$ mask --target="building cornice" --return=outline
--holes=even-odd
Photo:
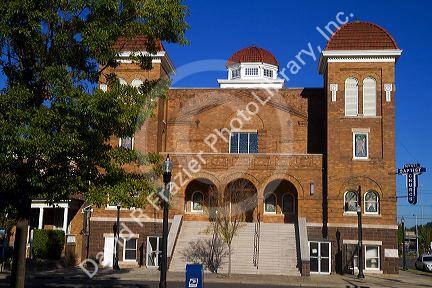
[[[327,68],[327,64],[333,62],[345,63],[354,62],[358,63],[361,62],[395,62],[399,58],[403,51],[399,49],[387,49],[385,50],[328,50],[322,51],[321,54],[319,63],[318,68],[320,74],[324,74]]]
[[[152,54],[146,51],[123,51],[118,54],[119,58],[118,61],[122,63],[132,63],[131,59],[130,61],[131,56],[137,55],[148,56],[152,57],[153,58],[152,62],[155,63],[161,63],[162,67],[167,73],[168,74],[175,74],[175,68],[173,63],[166,51],[159,51],[155,54]]]

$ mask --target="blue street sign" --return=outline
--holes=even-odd
[[[200,264],[187,264],[186,267],[186,288],[203,288],[203,266]]]
[[[421,166],[421,165],[417,163],[418,164],[405,164],[403,169],[398,169],[397,174],[406,176],[406,184],[408,196],[408,202],[414,205],[418,202],[417,201],[418,176],[425,172],[426,172],[426,168],[422,167]]]

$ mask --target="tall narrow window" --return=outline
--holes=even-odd
[[[230,142],[230,153],[258,153],[258,136],[257,132],[233,132],[231,133]]]
[[[358,201],[358,195],[356,192],[352,191],[347,191],[344,196],[344,211],[347,212],[355,212],[357,211]]]
[[[274,194],[270,193],[265,196],[265,213],[275,214],[276,212],[276,198]]]
[[[376,101],[377,103],[376,96],[377,98],[376,91],[376,83],[375,79],[371,78],[365,78],[363,82],[363,115],[366,116],[376,116]]]
[[[364,197],[365,201],[364,209],[366,214],[378,214],[379,212],[379,199],[378,194],[372,191],[368,191],[365,195]]]
[[[379,246],[371,245],[366,245],[365,248],[365,255],[366,269],[379,270],[380,268],[380,259]]]
[[[137,257],[137,239],[124,239],[124,249],[123,260],[126,261],[136,261]]]
[[[295,200],[293,195],[288,193],[286,193],[285,195],[284,193],[282,200],[282,209],[283,213],[294,213],[295,211]]]
[[[345,82],[345,116],[357,116],[358,114],[358,81],[354,78],[347,78]]]
[[[368,159],[369,157],[368,144],[368,133],[358,132],[354,132],[353,135],[353,159]]]
[[[194,192],[192,196],[191,211],[194,212],[203,212],[203,202],[204,198],[202,193],[198,191],[196,192]]]
[[[232,79],[235,79],[240,77],[240,68],[236,68],[230,71],[232,71]]]

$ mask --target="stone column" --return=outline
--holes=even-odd
[[[66,235],[68,231],[67,230],[68,226],[67,228],[68,224],[68,207],[65,207],[64,210],[63,226],[63,230],[65,233]]]
[[[44,208],[40,207],[39,210],[39,216],[38,229],[43,229],[43,222]]]

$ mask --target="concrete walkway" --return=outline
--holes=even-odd
[[[315,275],[308,277],[284,276],[243,275],[234,275],[230,277],[223,275],[205,274],[204,279],[204,283],[222,283],[266,285],[304,287],[330,287],[334,288],[361,287],[399,287],[404,288],[425,287],[423,288],[432,287],[432,273],[424,273],[413,271],[400,271],[400,275],[367,275],[364,280],[359,280],[350,275]],[[135,280],[144,281],[150,281],[154,282],[159,280],[159,274],[157,270],[137,269],[123,269],[119,271],[114,271],[111,269],[100,269],[93,279],[98,280],[106,280],[131,281]],[[76,280],[89,278],[80,269],[76,268],[37,272],[29,272],[27,276],[29,281],[32,279],[47,279],[54,280],[55,278]],[[168,281],[173,282],[182,282],[186,279],[183,273],[176,273],[168,272]],[[0,274],[0,279],[4,279],[8,274]]]

